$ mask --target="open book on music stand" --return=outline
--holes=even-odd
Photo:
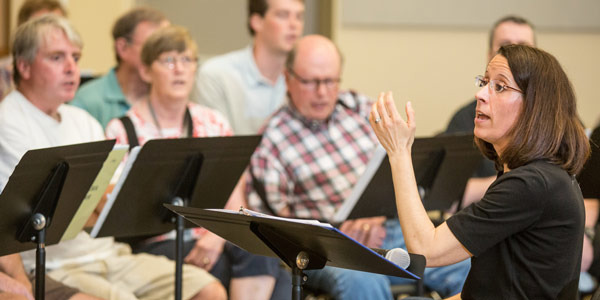
[[[35,293],[36,299],[44,299],[45,249],[45,245],[52,245],[74,236],[72,232],[79,232],[99,201],[115,169],[125,152],[117,150],[109,156],[115,140],[96,142],[33,150],[26,152],[15,168],[0,196],[0,256],[32,249],[37,247],[36,256],[36,282]]]
[[[192,223],[184,223],[184,219],[175,215],[163,207],[165,203],[204,208],[223,208],[260,140],[260,136],[234,136],[232,137],[222,137],[149,140],[137,153],[133,151],[128,159],[129,166],[124,167],[124,171],[115,187],[92,231],[92,236],[136,237],[162,234],[175,229],[177,233],[175,254],[176,260],[176,299],[181,299],[181,267],[183,263],[183,227],[193,227]]]
[[[412,149],[412,157],[415,176],[423,201],[426,210],[446,210],[456,201],[461,200],[468,180],[478,166],[481,160],[481,155],[473,142],[473,135],[449,135],[444,136],[425,138],[415,138]],[[348,219],[378,216],[397,217],[395,201],[395,196],[390,167],[386,152],[382,147],[378,147],[360,179],[355,186],[351,194],[340,207],[331,222],[340,223]]]
[[[411,264],[419,265],[417,275],[400,267],[372,250],[349,237],[331,225],[312,221],[242,214],[236,211],[224,210],[203,209],[165,205],[166,207],[196,224],[205,228],[244,249],[249,252],[267,256],[278,257],[292,269],[293,277],[292,299],[300,299],[304,274],[302,270],[320,269],[327,265],[337,267],[401,277],[415,279],[419,279],[422,274],[425,264],[424,256],[417,255],[411,255]]]
[[[600,126],[592,132],[590,139],[591,156],[590,157],[584,166],[578,177],[578,181],[584,198],[595,198],[600,199],[600,182],[599,184],[600,176]]]

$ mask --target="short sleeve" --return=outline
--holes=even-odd
[[[456,237],[473,255],[477,256],[509,236],[522,231],[536,222],[542,215],[544,208],[543,195],[547,188],[543,179],[534,170],[529,169],[525,170],[514,170],[499,177],[490,187],[481,201],[469,206],[447,220],[447,225]]]
[[[27,138],[22,138],[27,136],[27,131],[17,126],[0,126],[0,157],[3,157],[0,161],[0,191],[2,191],[7,183],[10,176],[21,158],[31,146]],[[1,122],[0,122],[1,125],[6,125]]]
[[[107,139],[116,139],[116,144],[123,145],[127,145],[128,141],[127,134],[122,122],[121,123],[120,119],[114,118],[116,119],[113,119],[108,123],[106,128],[105,133]]]

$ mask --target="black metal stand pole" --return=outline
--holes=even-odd
[[[175,262],[175,300],[182,300],[182,274],[183,260],[183,256],[184,240],[183,242],[184,234],[184,219],[181,215],[177,215],[175,222],[176,233]],[[182,199],[177,197],[172,201],[173,205],[183,206],[184,203]]]
[[[46,219],[42,214],[38,213],[34,215],[33,224],[34,228],[37,230],[35,243],[37,243],[36,255],[35,288],[35,300],[45,300],[45,258],[46,254],[45,249]]]
[[[296,267],[295,266],[292,270],[292,300],[301,300],[302,294],[302,286],[304,274],[302,270]]]

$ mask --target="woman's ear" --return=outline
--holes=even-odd
[[[152,84],[151,67],[151,66],[142,65],[139,70],[140,78],[141,76],[142,80],[149,84]]]

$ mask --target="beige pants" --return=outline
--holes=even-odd
[[[85,293],[109,300],[118,300],[141,299],[147,300],[174,299],[174,283],[175,263],[162,256],[157,256],[146,254],[131,255],[128,250],[124,253],[104,260],[86,264],[69,266],[54,270],[48,273],[50,277],[65,284],[76,288]],[[204,270],[190,265],[183,265],[183,284],[182,291],[183,299],[189,299],[197,293],[204,287],[216,279]]]
[[[44,283],[45,291],[45,300],[63,300],[71,298],[74,295],[78,293],[78,290],[57,281],[46,275],[45,278],[45,285]],[[29,280],[30,280],[33,287],[33,292],[35,297],[35,272],[28,275]]]

